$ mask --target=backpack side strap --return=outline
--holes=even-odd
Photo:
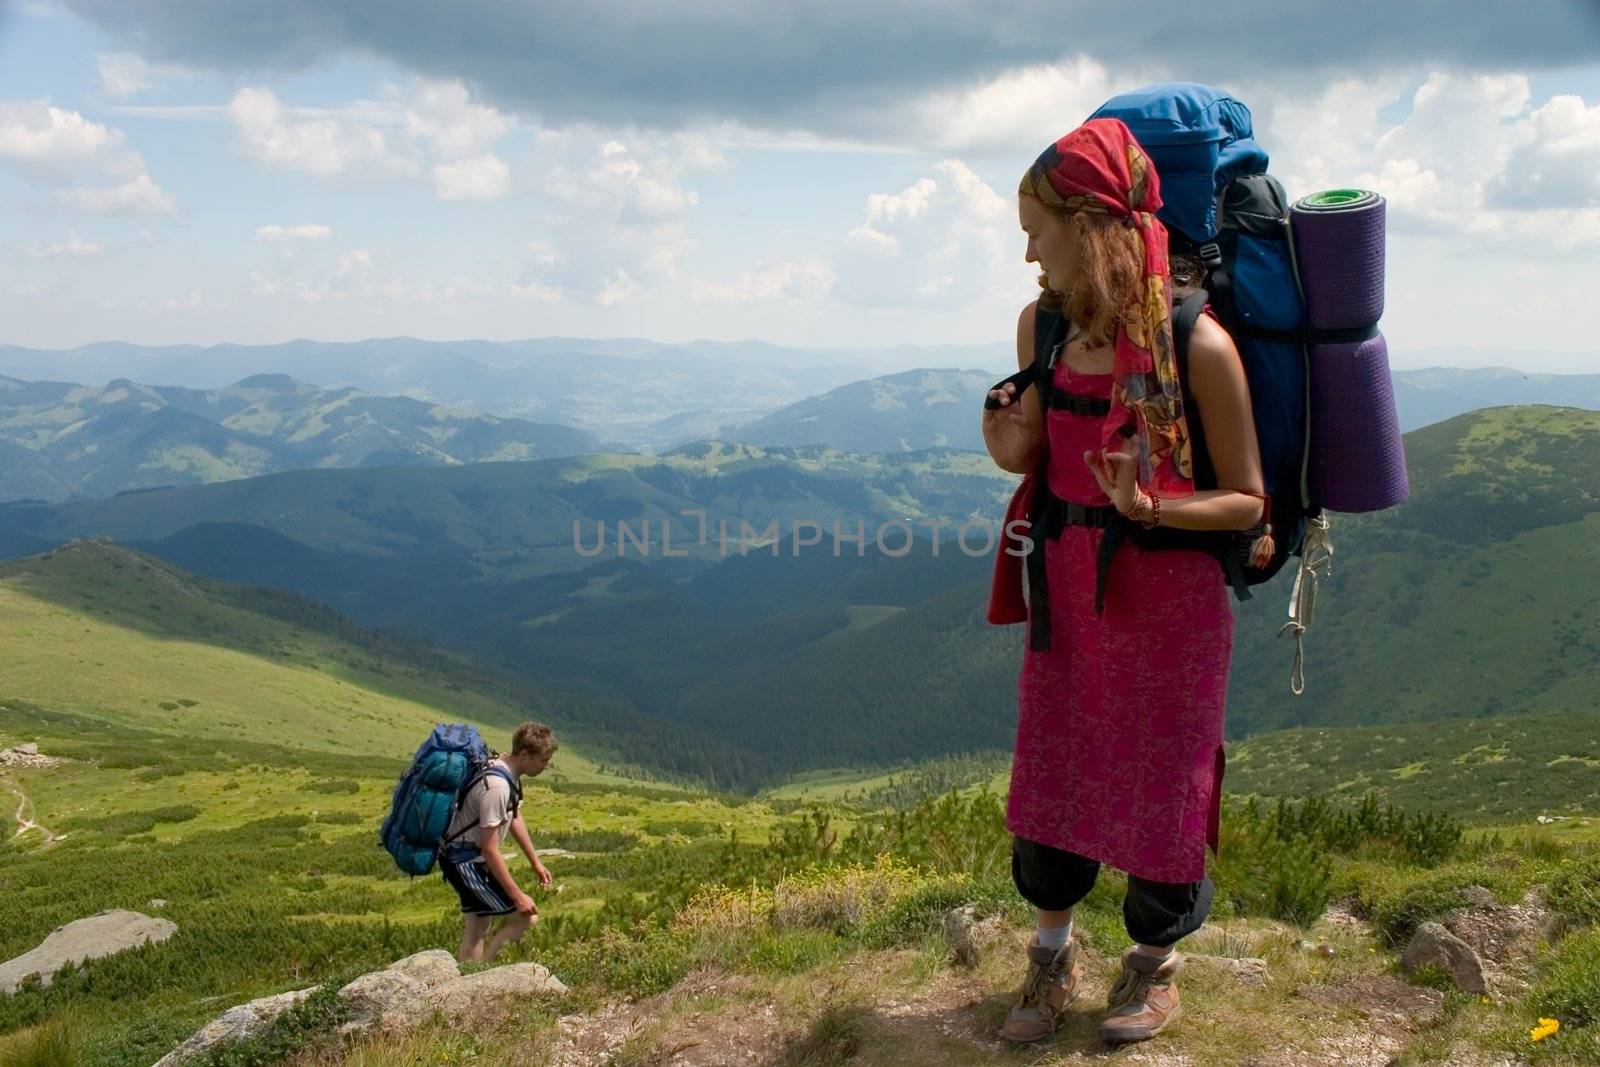
[[[990,387],[991,391],[1000,389],[1009,384],[1015,384],[1017,388],[1017,396],[1019,400],[1025,391],[1036,383],[1038,376],[1038,364],[1035,362],[1000,381]],[[986,395],[984,402],[984,408],[988,410],[996,410],[1001,406],[997,398]]]
[[[462,787],[460,796],[464,796],[475,786],[493,776],[504,779],[510,788],[512,801],[510,811],[510,817],[515,818],[519,811],[522,798],[522,789],[516,776],[503,766],[492,764],[479,772]],[[475,819],[456,834],[444,836],[439,844],[441,848],[463,837],[478,826],[480,820]]]

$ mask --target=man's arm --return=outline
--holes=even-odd
[[[536,916],[537,908],[532,899],[522,891],[515,881],[500,850],[499,836],[493,826],[479,831],[478,843],[487,867],[498,883],[505,891],[519,913]]]
[[[549,871],[544,867],[533,845],[520,812],[512,821],[510,833],[528,859],[542,886],[549,886],[553,880]]]

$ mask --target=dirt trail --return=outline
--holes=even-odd
[[[8,779],[0,779],[4,781],[6,786],[18,801],[13,820],[19,824],[12,837],[19,837],[31,830],[37,830],[42,836],[46,847],[53,846],[68,835],[54,833],[31,817],[32,805],[24,791],[16,784]]]
[[[1271,989],[1241,983],[1198,966],[1190,980],[1196,1017],[1168,1038],[1115,1050],[1097,1040],[1099,1013],[1114,962],[1091,954],[1081,999],[1053,1039],[1031,1050],[1016,1050],[999,1040],[997,1031],[1015,993],[1009,970],[965,971],[942,966],[925,979],[911,979],[905,963],[913,951],[865,951],[851,958],[842,986],[839,974],[798,979],[759,978],[710,970],[694,972],[663,993],[635,1002],[619,1002],[559,1019],[552,1062],[559,1067],[599,1064],[647,1064],[651,1067],[778,1067],[849,1060],[864,1067],[901,1067],[906,1063],[1001,1067],[1017,1064],[1102,1067],[1108,1058],[1143,1067],[1199,1067],[1215,1061],[1206,1033],[1216,1027],[1255,1026],[1275,1012],[1313,1025],[1307,1034],[1285,1033],[1242,1059],[1253,1067],[1388,1067],[1414,1037],[1439,1023],[1444,996],[1385,974],[1277,976]],[[1467,1067],[1506,1067],[1506,1059],[1460,1046],[1451,1050],[1449,1062]],[[1364,929],[1346,947],[1364,944],[1372,934]]]

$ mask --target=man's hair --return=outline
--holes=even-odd
[[[550,728],[542,723],[531,721],[519,725],[513,733],[511,755],[519,755],[529,753],[540,755],[548,759],[559,747]]]

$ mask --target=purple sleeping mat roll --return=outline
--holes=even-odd
[[[1313,503],[1332,512],[1371,512],[1394,506],[1407,498],[1409,489],[1386,343],[1380,334],[1366,340],[1315,344],[1310,347],[1310,485]],[[1385,201],[1377,193],[1343,188],[1307,196],[1290,207],[1291,229],[1310,327],[1315,330],[1355,330],[1376,325],[1384,309],[1385,257]]]
[[[1400,504],[1410,494],[1404,451],[1394,400],[1386,342],[1381,335],[1359,343],[1317,346],[1312,357],[1311,472],[1312,498],[1326,510],[1353,513],[1377,511]]]

